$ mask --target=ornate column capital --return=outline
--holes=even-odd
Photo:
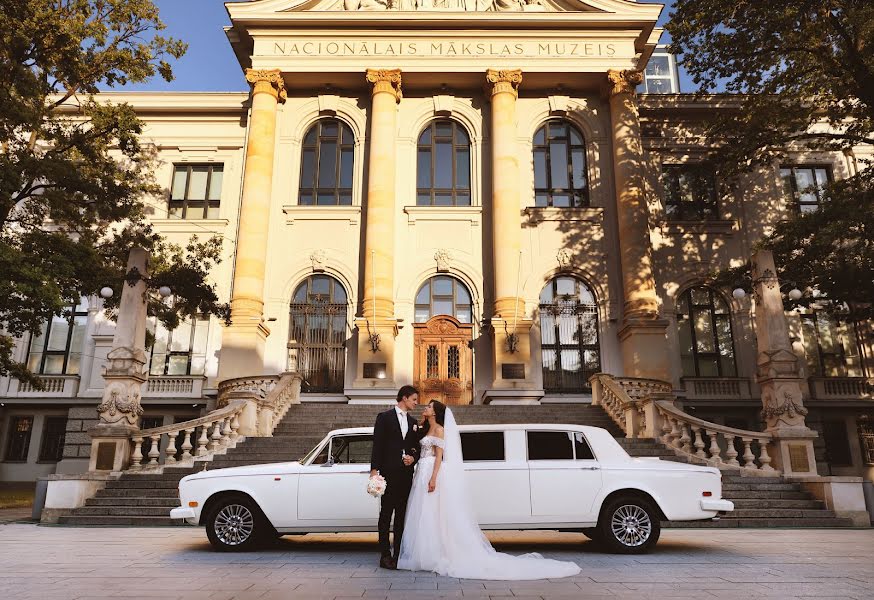
[[[383,69],[367,69],[366,74],[366,80],[373,85],[372,95],[383,92],[392,94],[398,103],[402,98],[402,77],[400,69],[387,70]]]
[[[497,94],[506,92],[511,93],[515,96],[518,96],[518,88],[522,81],[522,71],[518,69],[512,70],[504,70],[488,69],[486,75],[487,87],[491,87],[491,95],[493,96]]]
[[[643,82],[643,75],[642,71],[636,70],[608,70],[607,75],[608,82],[610,87],[609,92],[610,97],[620,94],[635,94],[636,86]]]
[[[284,102],[287,96],[285,85],[280,70],[266,70],[246,69],[246,81],[253,85],[253,93],[268,93],[274,96],[280,103]]]

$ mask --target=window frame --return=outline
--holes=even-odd
[[[87,299],[83,297],[78,303],[69,305],[61,317],[65,317],[68,323],[67,337],[65,343],[65,350],[48,350],[51,337],[53,320],[57,315],[52,315],[46,320],[44,325],[45,329],[42,349],[38,352],[33,351],[33,342],[38,335],[31,332],[28,344],[27,363],[30,367],[31,355],[40,354],[40,360],[38,369],[32,369],[37,375],[58,376],[78,376],[81,365],[81,358],[84,354],[84,347],[86,340],[87,332],[83,332],[82,347],[79,352],[80,356],[79,367],[75,373],[68,372],[72,350],[72,341],[75,328],[75,321],[77,317],[84,318],[83,328],[87,330],[88,304]],[[45,373],[47,357],[63,356],[63,366],[60,373]]]
[[[797,171],[802,170],[811,172],[812,180],[816,181],[816,170],[824,170],[826,175],[826,186],[834,182],[833,178],[832,165],[824,163],[790,163],[786,164],[781,164],[778,169],[778,175],[781,181],[781,187],[783,188],[784,196],[797,212],[802,213],[816,211],[823,201],[822,188],[818,184],[814,188],[814,193],[817,198],[815,202],[807,202],[801,200],[801,191],[798,186]],[[790,189],[786,190],[786,179],[783,173],[786,169],[790,171],[791,175],[789,179]],[[813,207],[813,211],[805,211],[803,207]],[[790,196],[786,198],[785,193],[789,192]]]
[[[301,153],[298,183],[298,206],[352,206],[354,202],[353,194],[355,175],[355,156],[356,138],[353,130],[345,121],[336,117],[319,118],[306,130],[301,145]],[[320,186],[320,182],[323,159],[323,143],[335,143],[334,169],[333,186]],[[343,153],[349,153],[351,164],[350,168],[351,176],[348,187],[342,186],[343,162]],[[307,152],[313,153],[312,171],[310,181],[304,181]],[[337,135],[331,135],[323,133],[325,125],[330,123],[337,124]],[[320,203],[320,197],[333,196],[333,203]],[[315,132],[314,142],[307,141],[314,129]],[[348,197],[348,202],[340,200]]]
[[[540,208],[559,208],[564,209],[585,208],[590,206],[590,178],[586,139],[582,131],[571,120],[551,118],[547,120],[536,130],[532,140],[532,152],[534,195],[534,206]],[[569,188],[559,188],[554,186],[552,180],[552,165],[553,159],[550,141],[560,139],[566,142],[566,154],[562,162],[566,162]],[[582,188],[578,189],[573,186],[573,155],[575,150],[580,150],[583,159],[584,183]],[[545,153],[545,169],[546,187],[537,187],[537,157],[538,153]],[[554,197],[558,195],[570,196],[571,200],[571,206],[554,206]],[[565,129],[563,137],[550,137],[550,126],[560,125]],[[581,141],[580,145],[572,143],[571,130],[575,130]],[[535,141],[542,130],[544,140],[541,145]],[[539,200],[544,195],[547,203],[541,204]]]
[[[858,322],[842,318],[838,315],[829,315],[820,311],[814,310],[800,314],[801,328],[806,343],[805,321],[811,322],[813,327],[817,356],[808,358],[815,358],[819,367],[817,372],[809,374],[809,376],[823,378],[844,378],[867,377],[866,361],[864,360],[863,349],[859,335]],[[841,343],[839,352],[825,352],[822,345],[818,320],[828,316],[832,326],[837,327],[842,323],[852,328],[852,338],[859,360],[859,376],[849,375],[849,367],[847,363],[846,347]],[[827,373],[826,366],[828,358],[838,359],[843,374],[831,375]],[[806,355],[807,353],[807,344],[803,344]]]
[[[5,444],[3,462],[10,463],[27,463],[29,458],[30,449],[35,421],[35,415],[10,415]],[[29,420],[30,424],[24,437],[24,441],[21,445],[23,452],[23,458],[9,458],[12,451],[13,442],[16,438],[16,423],[23,420]]]
[[[473,323],[473,297],[470,290],[466,284],[457,278],[448,275],[438,274],[429,278],[419,286],[414,297],[414,323],[427,323],[430,319],[446,313],[435,313],[434,308],[435,301],[452,301],[452,314],[449,315],[466,325]],[[452,282],[452,294],[434,294],[434,282],[439,279],[446,279]],[[419,303],[418,299],[425,286],[429,286],[429,304]],[[469,300],[467,304],[458,302],[459,297],[458,292],[459,288],[463,290]],[[469,311],[470,318],[466,321],[458,317],[459,313],[465,309]],[[419,310],[424,310],[428,309],[428,317],[422,320],[416,316]]]
[[[539,429],[525,429],[526,459],[527,462],[560,461],[565,461],[573,463],[580,461],[598,461],[597,457],[592,446],[583,432],[567,430]],[[531,458],[531,453],[530,434],[539,433],[559,435],[564,435],[568,437],[569,442],[571,449],[572,458]],[[593,458],[579,458],[577,455],[577,445],[576,436],[581,436],[583,442],[588,448]]]
[[[42,463],[56,463],[62,461],[66,434],[66,429],[68,418],[66,415],[46,415],[43,420],[43,425],[37,462]],[[58,437],[57,449],[53,455],[47,456],[49,449],[47,446],[49,431],[49,427],[51,422],[62,422],[63,426]]]
[[[168,206],[168,217],[173,218],[196,220],[204,220],[212,218],[218,218],[218,214],[214,217],[209,216],[210,209],[220,210],[221,196],[221,185],[218,194],[219,198],[214,200],[210,199],[213,183],[213,176],[217,171],[222,173],[222,186],[224,181],[224,163],[174,163],[170,189],[170,196]],[[207,168],[207,183],[203,199],[189,197],[193,168]],[[186,169],[185,191],[182,199],[173,199],[173,189],[177,172],[181,169]],[[198,210],[198,206],[191,206],[192,202],[199,204],[203,204],[201,216],[193,216],[189,213],[189,209]],[[182,208],[179,216],[173,214],[173,210]]]
[[[463,456],[463,463],[500,463],[507,462],[506,432],[503,430],[494,431],[482,430],[480,431],[464,431],[460,432],[461,443],[462,447],[462,454],[464,454],[464,440],[465,436],[482,434],[489,435],[499,435],[501,440],[501,454],[502,458],[486,459],[468,459]]]
[[[472,206],[472,147],[470,134],[463,125],[452,119],[434,119],[421,131],[417,139],[416,150],[416,206],[447,207]],[[451,145],[452,188],[436,187],[437,148],[439,144],[447,144]],[[419,154],[426,150],[430,155],[430,171],[429,175],[430,187],[419,187]],[[467,188],[458,184],[458,160],[457,155],[459,150],[464,150],[468,153],[467,170]],[[446,135],[437,136],[438,126],[449,123],[452,127],[448,143]],[[451,204],[438,204],[436,200],[438,194],[451,196]],[[465,140],[459,141],[458,131],[463,133]],[[466,193],[466,202],[459,203],[459,196],[464,197]],[[429,133],[429,141],[424,143],[421,140]],[[421,201],[423,196],[428,196],[428,204]]]
[[[150,377],[205,377],[205,365],[209,340],[210,319],[202,316],[195,316],[187,320],[190,324],[190,333],[187,351],[172,350],[173,337],[178,328],[171,330],[165,328],[167,335],[167,342],[162,373],[153,373],[153,361],[155,357],[155,349],[157,338],[153,339],[151,346],[148,350],[149,356],[148,368]],[[187,356],[185,374],[170,374],[169,370],[172,357]],[[207,330],[203,354],[195,352],[195,343],[198,331],[198,324],[202,324]],[[200,356],[204,357],[204,373],[192,373],[192,365],[194,358]],[[158,327],[164,327],[156,317],[150,317],[154,324],[153,334],[157,335]]]
[[[719,292],[708,286],[698,285],[688,287],[678,296],[676,313],[677,317],[678,339],[680,335],[679,328],[688,325],[690,334],[692,358],[695,369],[695,374],[687,374],[683,372],[682,377],[709,378],[726,378],[737,377],[738,369],[734,341],[731,306]],[[714,352],[699,352],[695,328],[692,316],[695,309],[708,309],[709,324],[712,335]],[[732,374],[723,373],[721,347],[717,326],[717,318],[724,318],[728,325],[731,342],[730,355],[734,369]],[[711,357],[715,359],[717,368],[717,375],[702,375],[698,357],[702,357],[706,360]],[[702,290],[707,292],[709,301],[707,305],[693,304],[692,290]],[[688,295],[688,314],[682,319],[683,299]],[[721,301],[725,308],[725,314],[716,313],[717,301]],[[683,367],[682,360],[684,350],[680,342],[681,372]]]
[[[714,170],[702,162],[687,162],[685,163],[663,163],[661,169],[661,180],[664,202],[664,209],[667,219],[671,221],[682,221],[696,222],[716,221],[720,220],[719,205],[719,183]],[[708,186],[706,200],[696,196],[691,202],[685,202],[679,199],[680,179],[682,175],[705,178],[705,182]],[[693,195],[698,192],[693,189]],[[677,191],[676,197],[672,194]]]

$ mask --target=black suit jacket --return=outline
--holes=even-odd
[[[418,432],[414,430],[416,424],[414,420],[409,414],[407,415],[408,429],[406,437],[402,437],[401,428],[397,416],[395,407],[378,415],[375,422],[371,462],[371,468],[379,471],[384,475],[388,473],[401,472],[408,469],[412,472],[412,466],[404,466],[402,458],[402,450],[417,460],[419,450],[419,437]]]

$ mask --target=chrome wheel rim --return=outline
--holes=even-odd
[[[254,517],[251,511],[247,507],[237,504],[231,504],[222,508],[215,517],[214,530],[217,537],[222,543],[233,546],[240,545],[250,538],[254,529]]]
[[[614,537],[621,543],[628,547],[638,547],[645,543],[650,537],[652,532],[652,523],[648,514],[642,507],[635,505],[623,505],[614,512],[611,521],[611,526]]]

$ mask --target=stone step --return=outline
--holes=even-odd
[[[114,516],[84,516],[68,515],[59,517],[59,524],[63,525],[86,526],[132,526],[143,527],[183,525],[183,522],[170,520],[169,516],[163,517]]]
[[[732,519],[722,518],[717,521],[707,521],[675,522],[663,523],[663,527],[676,528],[805,528],[831,528],[852,527],[852,520],[834,517],[821,519],[813,518],[803,519],[796,518],[740,519]]]
[[[123,480],[118,480],[108,481],[105,489],[171,489],[175,490],[178,486],[178,480],[138,480],[131,477]]]
[[[821,509],[803,509],[785,508],[778,511],[763,508],[757,509],[737,509],[721,517],[724,519],[762,519],[785,518],[801,519],[812,518],[833,518],[837,515],[832,511]]]
[[[93,497],[86,500],[86,506],[105,507],[113,506],[164,507],[168,510],[179,505],[179,500],[178,496],[168,497],[157,497],[135,496],[133,497]]]
[[[735,483],[724,483],[723,487],[723,491],[745,491],[749,490],[762,491],[796,491],[800,489],[799,485],[795,483],[756,483],[752,482],[748,483]]]
[[[98,517],[102,516],[115,517],[168,517],[170,509],[165,507],[141,506],[134,506],[124,505],[122,506],[87,506],[74,509],[72,516],[83,517]],[[174,507],[179,506],[178,501]]]
[[[763,499],[759,498],[751,499],[744,499],[732,498],[736,511],[740,509],[775,509],[779,510],[788,509],[806,509],[810,510],[817,509],[823,509],[824,505],[821,501],[804,499]]]
[[[100,490],[94,497],[97,498],[136,498],[140,497],[159,498],[169,498],[178,499],[178,491],[176,487],[172,488],[148,489],[120,487]]]
[[[729,472],[723,472],[722,479],[723,483],[735,485],[736,484],[744,485],[749,484],[780,484],[784,483],[782,479],[778,477],[743,476],[732,474]]]
[[[730,500],[739,499],[772,499],[799,500],[810,499],[810,497],[806,492],[800,491],[774,491],[744,490],[727,492],[723,489],[723,497]]]

